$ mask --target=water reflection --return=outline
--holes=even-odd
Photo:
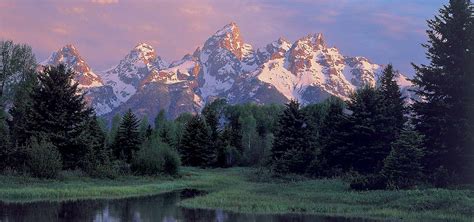
[[[287,221],[300,221],[304,222],[309,221],[366,221],[360,220],[341,218],[321,217],[308,215],[263,215],[230,213],[219,210],[184,209],[176,206],[177,202],[184,198],[190,197],[190,191],[169,193],[153,196],[121,199],[113,200],[86,200],[55,202],[37,202],[24,204],[14,203],[4,203],[0,202],[0,221],[23,221],[27,222],[50,221],[95,221],[99,222],[126,221],[133,221],[137,222],[146,221],[161,221],[165,222],[186,221],[208,222],[209,221],[223,222],[266,221],[270,222]]]

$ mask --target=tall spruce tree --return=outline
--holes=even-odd
[[[435,172],[439,168],[446,168],[450,174],[456,174],[465,180],[473,173],[467,166],[473,166],[474,134],[473,116],[474,108],[473,88],[474,84],[474,8],[470,0],[450,0],[448,5],[444,6],[439,10],[439,14],[432,19],[428,21],[429,30],[427,32],[429,38],[428,43],[423,45],[427,50],[426,56],[431,62],[427,65],[413,65],[416,71],[413,82],[416,87],[415,93],[421,98],[412,105],[417,116],[415,123],[418,131],[424,135],[424,144],[428,150],[425,161],[425,169],[429,172]]]
[[[348,123],[350,127],[350,131],[346,139],[347,150],[340,155],[345,155],[344,159],[350,160],[351,167],[362,174],[376,173],[382,169],[383,161],[390,152],[390,146],[383,140],[378,140],[385,135],[382,132],[382,128],[385,127],[382,109],[379,96],[375,88],[368,86],[364,86],[363,88],[359,89],[352,95],[348,104],[348,110],[352,112],[348,119]]]
[[[110,164],[111,150],[107,147],[106,142],[107,138],[105,133],[101,127],[99,121],[97,117],[91,117],[87,123],[81,135],[81,141],[84,141],[83,147],[86,151],[85,157],[83,159],[81,165],[82,169],[90,175],[93,176],[104,176],[99,174],[98,169],[103,166]]]
[[[210,136],[210,130],[206,125],[205,121],[202,116],[196,115],[187,123],[182,139],[180,146],[180,152],[182,157],[182,161],[184,165],[205,167],[212,166],[215,160],[215,152],[211,143]]]
[[[37,138],[44,138],[52,142],[53,145],[57,147],[62,156],[64,163],[64,167],[68,169],[77,167],[79,162],[83,157],[85,152],[81,147],[81,142],[79,138],[81,131],[93,112],[90,108],[87,107],[82,93],[78,88],[78,83],[73,83],[74,72],[61,64],[57,67],[51,66],[46,67],[42,73],[38,75],[39,85],[33,89],[31,94],[32,102],[31,108],[27,114],[27,126],[26,133]]]
[[[121,122],[121,117],[118,113],[113,116],[111,126],[109,131],[108,140],[108,146],[112,146],[116,139]]]
[[[224,150],[226,146],[222,136],[222,132],[219,125],[219,121],[224,113],[224,110],[227,105],[227,101],[224,99],[217,99],[212,102],[208,104],[203,108],[202,113],[206,121],[207,126],[209,127],[210,133],[210,137],[212,149],[216,152],[216,158],[215,165],[221,167],[225,166],[224,155]]]
[[[351,161],[346,154],[348,147],[348,138],[351,133],[351,127],[348,121],[348,116],[344,113],[345,105],[343,101],[336,97],[330,97],[325,103],[326,111],[321,124],[319,138],[321,146],[319,154],[313,164],[311,174],[318,176],[332,176],[336,174],[341,170],[345,170],[349,169],[351,165]]]
[[[115,157],[129,163],[132,161],[134,152],[138,151],[141,144],[141,140],[139,130],[139,121],[133,112],[129,109],[123,116],[115,141],[113,145],[113,150]]]
[[[313,154],[311,139],[311,128],[308,121],[303,113],[300,109],[300,105],[297,101],[291,100],[286,106],[286,108],[279,117],[275,134],[275,138],[271,152],[275,171],[283,173],[289,172],[294,173],[304,173],[312,160]]]
[[[387,178],[388,184],[388,188],[395,189],[405,189],[413,187],[418,182],[422,176],[422,158],[424,153],[422,147],[422,137],[415,131],[409,128],[406,128],[401,132],[396,140],[392,144],[392,149],[390,153],[384,161],[384,167],[381,173]]]
[[[385,127],[383,127],[384,132],[386,135],[386,139],[388,144],[393,142],[403,128],[405,123],[407,119],[405,116],[406,112],[405,103],[405,99],[402,95],[400,88],[395,79],[396,75],[400,75],[393,68],[393,67],[390,63],[383,71],[381,76],[379,80],[379,84],[377,88],[378,93],[381,104],[381,110],[383,113],[383,119]]]

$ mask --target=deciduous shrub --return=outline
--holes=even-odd
[[[32,176],[40,178],[57,178],[58,174],[62,169],[63,165],[61,155],[56,147],[51,143],[44,140],[38,140],[35,138],[33,138],[30,143],[29,147],[27,149],[27,154],[28,158],[27,163],[28,169]]]
[[[167,144],[160,142],[158,138],[152,138],[145,142],[140,149],[134,156],[132,163],[131,168],[133,172],[139,175],[156,175],[161,174],[174,175],[178,173],[180,165],[180,161],[178,153],[167,145]]]

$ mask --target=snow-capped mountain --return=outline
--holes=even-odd
[[[75,46],[71,44],[68,44],[54,53],[45,61],[40,64],[44,66],[49,65],[57,65],[61,63],[66,65],[69,68],[75,71],[74,81],[78,83],[78,87],[85,93],[85,98],[88,104],[95,108],[97,114],[102,115],[112,111],[113,108],[118,105],[117,98],[114,94],[111,86],[105,85],[101,77],[94,72],[81,56],[79,52]]]
[[[45,65],[53,65],[55,66],[61,63],[65,64],[68,67],[73,69],[76,73],[74,80],[79,83],[79,88],[87,88],[103,86],[103,83],[101,78],[91,70],[90,66],[86,63],[79,53],[75,46],[71,44],[69,44],[55,52],[45,61],[40,64]]]
[[[134,94],[135,94],[142,80],[150,74],[168,66],[161,58],[157,56],[152,46],[144,43],[140,43],[115,66],[110,69],[103,72],[102,76],[106,84],[112,86],[114,93],[120,102],[122,103],[126,101]]]
[[[231,103],[255,102],[260,103],[283,103],[295,98],[304,104],[318,102],[332,95],[347,99],[352,92],[363,85],[375,85],[379,75],[384,66],[370,62],[367,58],[358,56],[354,57],[343,55],[338,48],[328,46],[322,34],[311,34],[303,37],[292,43],[282,37],[261,48],[254,49],[250,44],[245,43],[238,26],[234,23],[230,23],[213,34],[203,45],[181,59],[168,64],[159,57],[153,47],[141,42],[115,66],[105,71],[94,74],[77,52],[74,46],[69,45],[53,54],[46,64],[66,63],[78,73],[76,79],[87,92],[98,114],[109,116],[131,109],[141,116],[152,118],[162,109],[168,112],[169,117],[175,117],[184,112],[199,112],[205,103],[218,97],[225,98]],[[398,74],[397,81],[405,93],[411,84],[404,75]]]

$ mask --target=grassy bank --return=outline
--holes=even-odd
[[[354,192],[348,189],[348,184],[339,180],[305,180],[297,182],[269,181],[263,182],[255,180],[253,169],[241,168],[204,170],[189,168],[185,168],[180,178],[164,178],[124,177],[114,180],[107,180],[73,177],[67,177],[61,180],[41,180],[19,177],[0,177],[0,199],[6,201],[30,201],[42,199],[109,198],[154,194],[185,188],[194,188],[209,191],[208,195],[185,200],[179,204],[184,207],[199,208],[219,208],[235,212],[268,213],[303,213],[325,215],[330,216],[334,215],[351,217],[407,219],[417,220],[422,219],[432,219],[470,221],[474,220],[474,191],[464,190],[428,189],[423,190]]]

